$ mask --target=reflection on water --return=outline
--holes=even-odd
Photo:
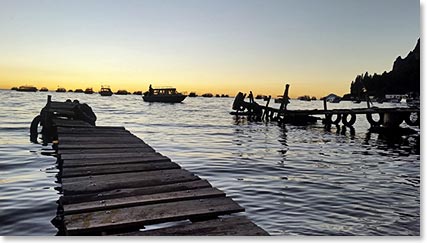
[[[181,104],[145,104],[140,97],[135,95],[103,97],[95,94],[53,93],[53,100],[77,99],[90,105],[98,117],[97,125],[123,126],[151,145],[158,151],[227,193],[246,209],[246,215],[271,234],[278,235],[419,235],[420,220],[420,158],[418,134],[408,134],[391,137],[369,132],[369,125],[363,116],[358,117],[353,129],[333,126],[326,130],[321,123],[307,126],[279,126],[274,123],[254,122],[228,115],[233,99],[225,98],[188,98]],[[28,127],[32,119],[46,103],[46,93],[23,93],[0,91],[3,98],[0,103],[4,112],[0,116],[0,166],[1,170],[0,195],[0,235],[54,235],[56,230],[49,221],[56,215],[56,200],[60,197],[55,189],[55,158],[41,155],[42,146],[30,144]],[[289,109],[309,109],[322,107],[322,102],[308,102],[292,101]],[[363,107],[342,101],[340,104],[331,104],[329,108]]]

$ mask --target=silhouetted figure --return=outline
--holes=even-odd
[[[153,95],[153,89],[151,83],[149,86],[149,94],[152,95]]]

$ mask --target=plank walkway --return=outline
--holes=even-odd
[[[177,235],[216,235],[263,236],[269,234],[253,223],[241,213],[244,209],[221,191],[213,187],[205,180],[182,168],[167,157],[160,154],[143,141],[122,127],[113,127],[93,126],[80,120],[54,118],[51,122],[56,129],[57,139],[54,143],[58,158],[59,175],[58,179],[62,185],[62,194],[59,203],[58,215],[61,219],[60,228],[64,235],[112,235],[135,236]],[[167,227],[161,227],[165,223],[169,223]],[[60,102],[55,105],[61,107]]]

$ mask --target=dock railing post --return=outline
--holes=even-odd
[[[264,111],[264,112],[262,116],[261,120],[265,120],[264,119],[265,116],[268,121],[268,111],[269,113],[268,108],[271,98],[271,94],[268,98]]]
[[[281,111],[283,110],[287,110],[287,105],[289,102],[288,91],[289,93],[289,86],[291,85],[287,84],[286,84],[284,93],[282,99],[281,105],[279,110]]]

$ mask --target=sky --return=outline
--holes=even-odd
[[[72,0],[0,0],[0,88],[9,89],[13,86],[30,85],[55,89],[59,86],[71,89],[93,87],[96,91],[103,85],[109,85],[114,90],[121,89],[146,91],[151,83],[153,87],[174,86],[180,91],[235,95],[238,91],[276,96],[282,94],[286,83],[291,85],[289,93],[291,97],[306,95],[321,97],[331,93],[342,95],[349,92],[350,84],[358,74],[390,71],[397,56],[405,57],[415,46],[420,34],[420,2],[416,0],[163,0]]]

